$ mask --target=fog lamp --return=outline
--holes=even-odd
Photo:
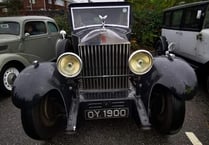
[[[153,62],[153,58],[150,52],[149,52],[145,50],[138,50],[134,52],[133,52],[129,58],[129,67],[131,71],[132,72],[137,75],[142,75],[148,72],[152,68]]]
[[[63,53],[62,56],[61,54],[57,60],[57,66],[58,70],[60,73],[61,74],[66,77],[69,78],[75,77],[80,74],[80,73],[82,69],[82,61],[80,57],[74,53],[68,52],[67,53]]]

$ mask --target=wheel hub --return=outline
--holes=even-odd
[[[5,71],[5,72],[3,76],[3,83],[6,89],[10,91],[12,90],[12,86],[15,79],[19,74],[19,70],[17,68],[13,67],[9,68]]]

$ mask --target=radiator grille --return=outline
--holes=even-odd
[[[129,85],[128,80],[129,69],[128,68],[128,59],[130,52],[130,45],[131,44],[127,43],[126,44],[122,44],[100,45],[92,45],[88,46],[82,45],[79,46],[79,54],[83,62],[83,64],[81,88],[85,90],[86,89],[109,89],[128,88]]]
[[[100,92],[86,93],[82,94],[84,98],[89,100],[96,99],[107,99],[122,98],[126,98],[128,95],[128,91],[126,90],[122,90],[124,91],[114,91],[110,92],[112,91],[108,92]]]

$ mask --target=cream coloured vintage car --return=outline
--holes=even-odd
[[[59,36],[59,29],[54,19],[48,17],[42,16],[22,16],[18,17],[0,17],[0,95],[7,95],[11,92],[12,86],[14,80],[21,70],[30,64],[35,60],[42,61],[49,61],[55,59],[55,47],[57,40]]]

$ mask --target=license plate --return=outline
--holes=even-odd
[[[115,118],[125,118],[129,116],[129,109],[127,108],[106,108],[108,109],[104,108],[106,109],[97,109],[85,110],[85,119],[89,120],[94,119],[100,119]]]

